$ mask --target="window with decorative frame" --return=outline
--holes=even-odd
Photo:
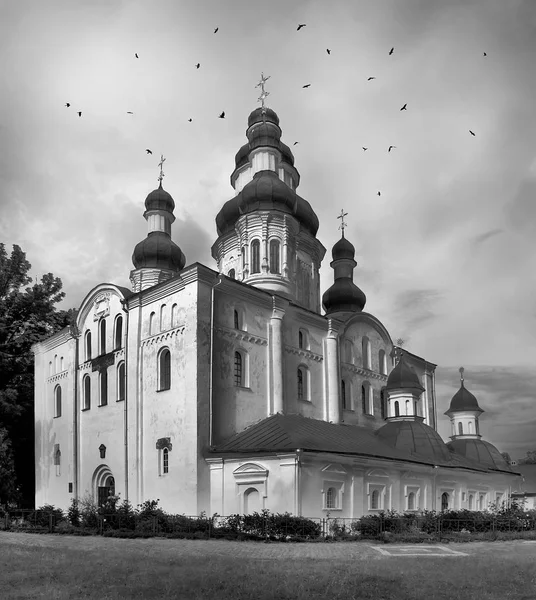
[[[100,401],[99,406],[106,406],[108,403],[108,374],[107,369],[103,369],[100,373],[99,379],[100,381]]]
[[[236,279],[236,274],[235,269],[230,269],[227,276],[232,279]]]
[[[168,448],[163,448],[162,453],[162,473],[164,474],[168,474],[169,472],[169,452]]]
[[[260,241],[256,239],[251,242],[251,274],[260,273]]]
[[[420,508],[419,504],[420,496],[420,488],[413,486],[406,486],[406,510],[411,511],[416,511]]]
[[[246,352],[241,349],[237,349],[234,354],[234,385],[237,387],[248,387],[248,356]]]
[[[163,391],[171,389],[171,356],[169,348],[164,348],[160,350],[158,357],[158,391]]]
[[[340,481],[324,481],[322,493],[323,497],[323,510],[335,510],[337,511],[342,509],[342,496],[344,492],[344,482]]]
[[[450,494],[447,492],[443,492],[441,495],[441,511],[445,511],[449,509],[450,501]]]
[[[327,509],[331,509],[338,508],[337,503],[337,493],[335,488],[330,486],[327,490],[326,495],[326,507]]]
[[[92,357],[92,350],[91,331],[87,330],[85,333],[84,340],[84,348],[85,352],[84,359],[86,361],[90,360]]]
[[[380,349],[378,354],[379,366],[379,370],[380,374],[387,375],[387,368],[386,355],[385,350],[381,349]]]
[[[298,348],[301,349],[309,350],[309,337],[308,332],[306,329],[300,328],[298,334]]]
[[[121,348],[123,344],[123,319],[122,315],[118,315],[115,321],[114,344],[114,349],[117,350]]]
[[[368,497],[369,510],[384,510],[385,506],[385,485],[377,484],[369,484]]]
[[[275,274],[280,274],[280,241],[276,239],[272,239],[269,244],[270,260],[269,264],[270,268],[270,273]]]
[[[300,365],[297,370],[297,392],[298,400],[305,401],[309,401],[309,384],[308,379],[309,375],[308,370],[304,365]]]
[[[172,305],[171,312],[171,328],[173,328],[177,327],[178,323],[178,307],[176,303]]]
[[[362,339],[362,354],[363,368],[366,369],[371,370],[371,346],[370,341],[368,337],[364,336]]]
[[[62,390],[60,385],[57,385],[54,390],[54,417],[56,418],[61,417],[62,411]]]
[[[238,330],[242,329],[241,328],[240,323],[240,316],[238,310],[235,309],[234,312],[234,328]]]
[[[364,414],[370,415],[374,415],[373,400],[373,391],[370,382],[366,381],[361,385],[362,409]]]
[[[100,354],[102,355],[106,354],[106,321],[103,317],[99,323],[99,346]]]
[[[468,509],[470,510],[474,510],[475,506],[474,505],[474,498],[475,496],[473,492],[469,492],[468,497]]]
[[[83,379],[83,410],[89,410],[91,407],[91,379],[89,374],[86,374]]]
[[[126,377],[125,362],[123,361],[118,365],[117,372],[117,401],[124,401],[125,397]]]

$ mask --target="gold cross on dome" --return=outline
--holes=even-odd
[[[462,367],[459,368],[460,376],[460,381],[463,382],[464,380],[463,374],[464,372],[464,368]]]
[[[338,219],[341,219],[341,223],[339,227],[342,231],[342,235],[344,238],[344,230],[346,226],[346,224],[344,220],[344,217],[348,215],[347,211],[346,214],[342,208],[341,211],[340,215],[337,216]]]
[[[258,99],[261,103],[263,111],[265,107],[264,102],[266,98],[269,94],[269,92],[265,91],[264,86],[267,80],[270,79],[270,76],[266,77],[265,78],[263,73],[261,73],[261,79],[255,87],[261,87],[261,94]]]
[[[158,165],[160,168],[160,173],[158,179],[158,181],[162,182],[163,177],[165,176],[163,170],[163,164],[165,161],[166,160],[163,155],[161,155],[161,159]]]

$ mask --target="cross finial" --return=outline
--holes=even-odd
[[[158,182],[159,180],[161,185],[162,181],[162,180],[165,175],[164,176],[163,168],[163,164],[165,161],[166,160],[163,155],[161,155],[161,159],[158,165],[160,168],[160,173],[158,178]]]
[[[342,231],[342,237],[344,237],[344,230],[346,226],[346,224],[344,220],[344,217],[348,215],[347,211],[346,214],[342,208],[341,211],[340,215],[337,216],[338,219],[341,219],[341,223],[339,227]]]
[[[266,98],[269,94],[269,92],[265,91],[264,87],[265,83],[270,77],[270,76],[266,77],[265,78],[263,73],[261,73],[261,79],[255,87],[261,87],[261,94],[258,99],[261,103],[263,113],[265,111],[265,107],[264,102]]]
[[[464,368],[462,367],[459,368],[460,376],[460,380],[462,384],[464,381],[463,372],[464,374]]]

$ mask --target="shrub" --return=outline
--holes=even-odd
[[[79,527],[81,523],[81,515],[77,500],[74,498],[72,498],[70,506],[67,512],[67,519],[70,524],[74,527]]]
[[[51,514],[53,518],[52,523],[54,525],[64,520],[63,510],[61,509],[49,504],[45,504],[29,514],[28,520],[32,525],[42,527],[49,527]]]

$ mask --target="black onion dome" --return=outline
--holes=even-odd
[[[251,181],[233,198],[226,202],[216,217],[216,223],[218,235],[222,235],[232,230],[240,216],[259,210],[278,210],[294,216],[304,228],[308,230],[313,236],[317,233],[319,225],[318,218],[309,203],[282,181],[274,171],[264,170],[256,173]]]
[[[497,448],[490,443],[479,439],[468,439],[458,438],[447,443],[447,447],[454,453],[475,461],[485,466],[494,470],[508,471],[512,471],[509,464],[501,454]]]
[[[346,238],[342,237],[332,248],[332,256],[334,261],[340,259],[350,259],[354,260],[355,253],[355,249],[353,245]]]
[[[277,126],[279,126],[279,118],[277,114],[273,110],[269,108],[265,108],[263,113],[262,107],[258,107],[249,114],[248,121],[248,128],[254,124],[260,122],[264,122],[264,121],[273,123]]]
[[[145,201],[145,206],[147,211],[154,210],[166,210],[169,212],[173,212],[175,205],[174,201],[171,195],[162,188],[162,185],[160,181],[160,186],[155,190],[149,193]]]
[[[235,156],[235,162],[236,168],[240,167],[248,162],[248,157],[250,150],[249,143],[245,143],[239,150]]]
[[[450,414],[451,412],[466,411],[475,411],[484,412],[479,406],[475,396],[465,388],[463,381],[462,380],[460,388],[452,398],[450,404],[448,411],[444,414]]]
[[[386,387],[387,390],[409,389],[417,389],[424,393],[424,387],[422,386],[418,376],[411,366],[406,363],[403,356],[402,356],[397,364],[389,375]]]
[[[279,148],[281,134],[281,130],[276,126],[270,123],[255,123],[248,131],[247,135],[251,149],[263,146],[271,146],[277,148]]]
[[[335,280],[334,284],[322,295],[322,304],[327,314],[339,311],[361,312],[366,304],[366,296],[362,290],[357,286],[353,282],[350,278],[342,277]]]
[[[391,446],[405,452],[414,453],[427,458],[434,463],[443,462],[449,462],[451,458],[450,450],[439,435],[434,429],[420,421],[389,421],[374,433],[378,437]]]
[[[292,166],[294,165],[294,157],[290,149],[287,145],[282,142],[279,143],[279,148],[281,152],[283,160]]]
[[[158,268],[179,271],[185,266],[186,260],[185,256],[179,247],[173,242],[168,234],[160,231],[156,231],[148,234],[147,238],[136,245],[132,257],[132,261],[136,269],[143,268]]]

